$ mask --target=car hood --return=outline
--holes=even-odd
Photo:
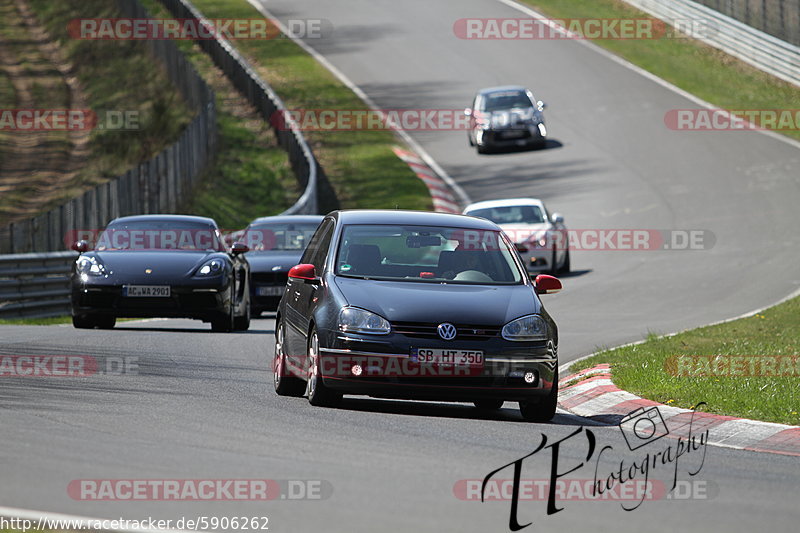
[[[94,252],[85,255],[95,257],[104,265],[106,270],[114,277],[120,276],[132,282],[144,283],[148,281],[181,278],[191,275],[195,269],[212,257],[226,257],[226,254],[217,252],[193,251],[107,251],[105,252]],[[145,273],[146,268],[153,271],[149,274]]]
[[[287,271],[292,267],[298,264],[302,256],[303,251],[281,251],[279,252],[267,252],[247,253],[246,256],[252,272],[260,272]],[[275,271],[275,267],[281,267]]]
[[[500,326],[518,317],[539,312],[540,304],[530,285],[491,286],[485,285],[440,284],[420,282],[400,282],[354,279],[337,276],[333,279],[342,292],[349,305],[365,309],[379,314],[392,322],[450,323],[477,325]]]

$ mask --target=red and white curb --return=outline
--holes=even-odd
[[[595,421],[613,424],[619,423],[622,417],[639,408],[657,407],[663,418],[670,435],[674,437],[687,437],[689,433],[689,423],[692,422],[691,431],[694,435],[709,429],[708,443],[712,445],[754,451],[800,456],[800,427],[705,413],[700,411],[694,413],[690,410],[666,405],[639,397],[616,387],[611,380],[611,370],[608,364],[602,364],[570,375],[560,380],[559,406],[567,412]],[[577,380],[581,380],[572,385],[566,385]]]
[[[393,150],[398,157],[408,164],[415,173],[427,186],[433,201],[434,210],[438,212],[455,213],[461,213],[458,203],[452,191],[445,181],[437,175],[435,171],[428,166],[418,154],[395,146]]]

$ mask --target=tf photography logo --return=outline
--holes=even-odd
[[[614,447],[610,445],[599,447],[594,431],[581,426],[562,439],[551,441],[543,432],[537,447],[530,453],[497,468],[484,477],[480,487],[481,502],[496,499],[486,490],[498,482],[492,478],[511,467],[513,472],[508,497],[502,500],[510,500],[509,529],[514,532],[528,527],[532,522],[520,523],[519,501],[543,499],[526,497],[531,487],[524,487],[522,475],[523,464],[541,452],[549,452],[549,479],[541,481],[542,488],[547,487],[547,516],[563,511],[566,507],[558,505],[565,496],[564,484],[582,489],[580,498],[569,497],[565,499],[606,500],[619,501],[623,511],[634,511],[646,500],[660,499],[681,491],[687,481],[678,479],[681,460],[692,459],[693,464],[685,468],[689,478],[698,475],[704,464],[708,442],[709,430],[694,433],[693,425],[696,409],[706,403],[701,401],[692,411],[688,426],[688,434],[671,439],[661,439],[670,434],[663,416],[656,407],[636,409],[624,417],[618,425],[629,450],[620,450],[620,457],[613,457]],[[566,477],[586,467],[593,472],[592,478],[575,480]],[[651,479],[661,472],[667,472],[667,482]],[[565,460],[561,460],[561,451],[566,449]],[[639,454],[631,459],[631,451]]]

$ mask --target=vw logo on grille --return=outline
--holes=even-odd
[[[451,340],[455,338],[457,333],[456,327],[449,323],[443,323],[437,326],[437,330],[440,337],[445,340]]]

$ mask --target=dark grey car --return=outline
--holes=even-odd
[[[504,86],[482,89],[476,95],[471,106],[464,111],[469,118],[468,140],[470,145],[477,147],[478,153],[487,153],[494,149],[522,147],[545,146],[547,134],[543,113],[545,103],[535,99],[531,91],[521,86]]]
[[[276,317],[276,346],[273,364],[275,389],[280,395],[299,396],[306,394],[313,405],[334,405],[346,394],[408,399],[473,402],[480,409],[498,409],[507,401],[518,401],[524,419],[545,422],[555,414],[558,385],[558,329],[537,295],[560,290],[559,280],[543,274],[531,281],[512,243],[496,224],[484,219],[441,213],[377,210],[332,212],[320,225],[298,265],[289,272],[289,280]]]

